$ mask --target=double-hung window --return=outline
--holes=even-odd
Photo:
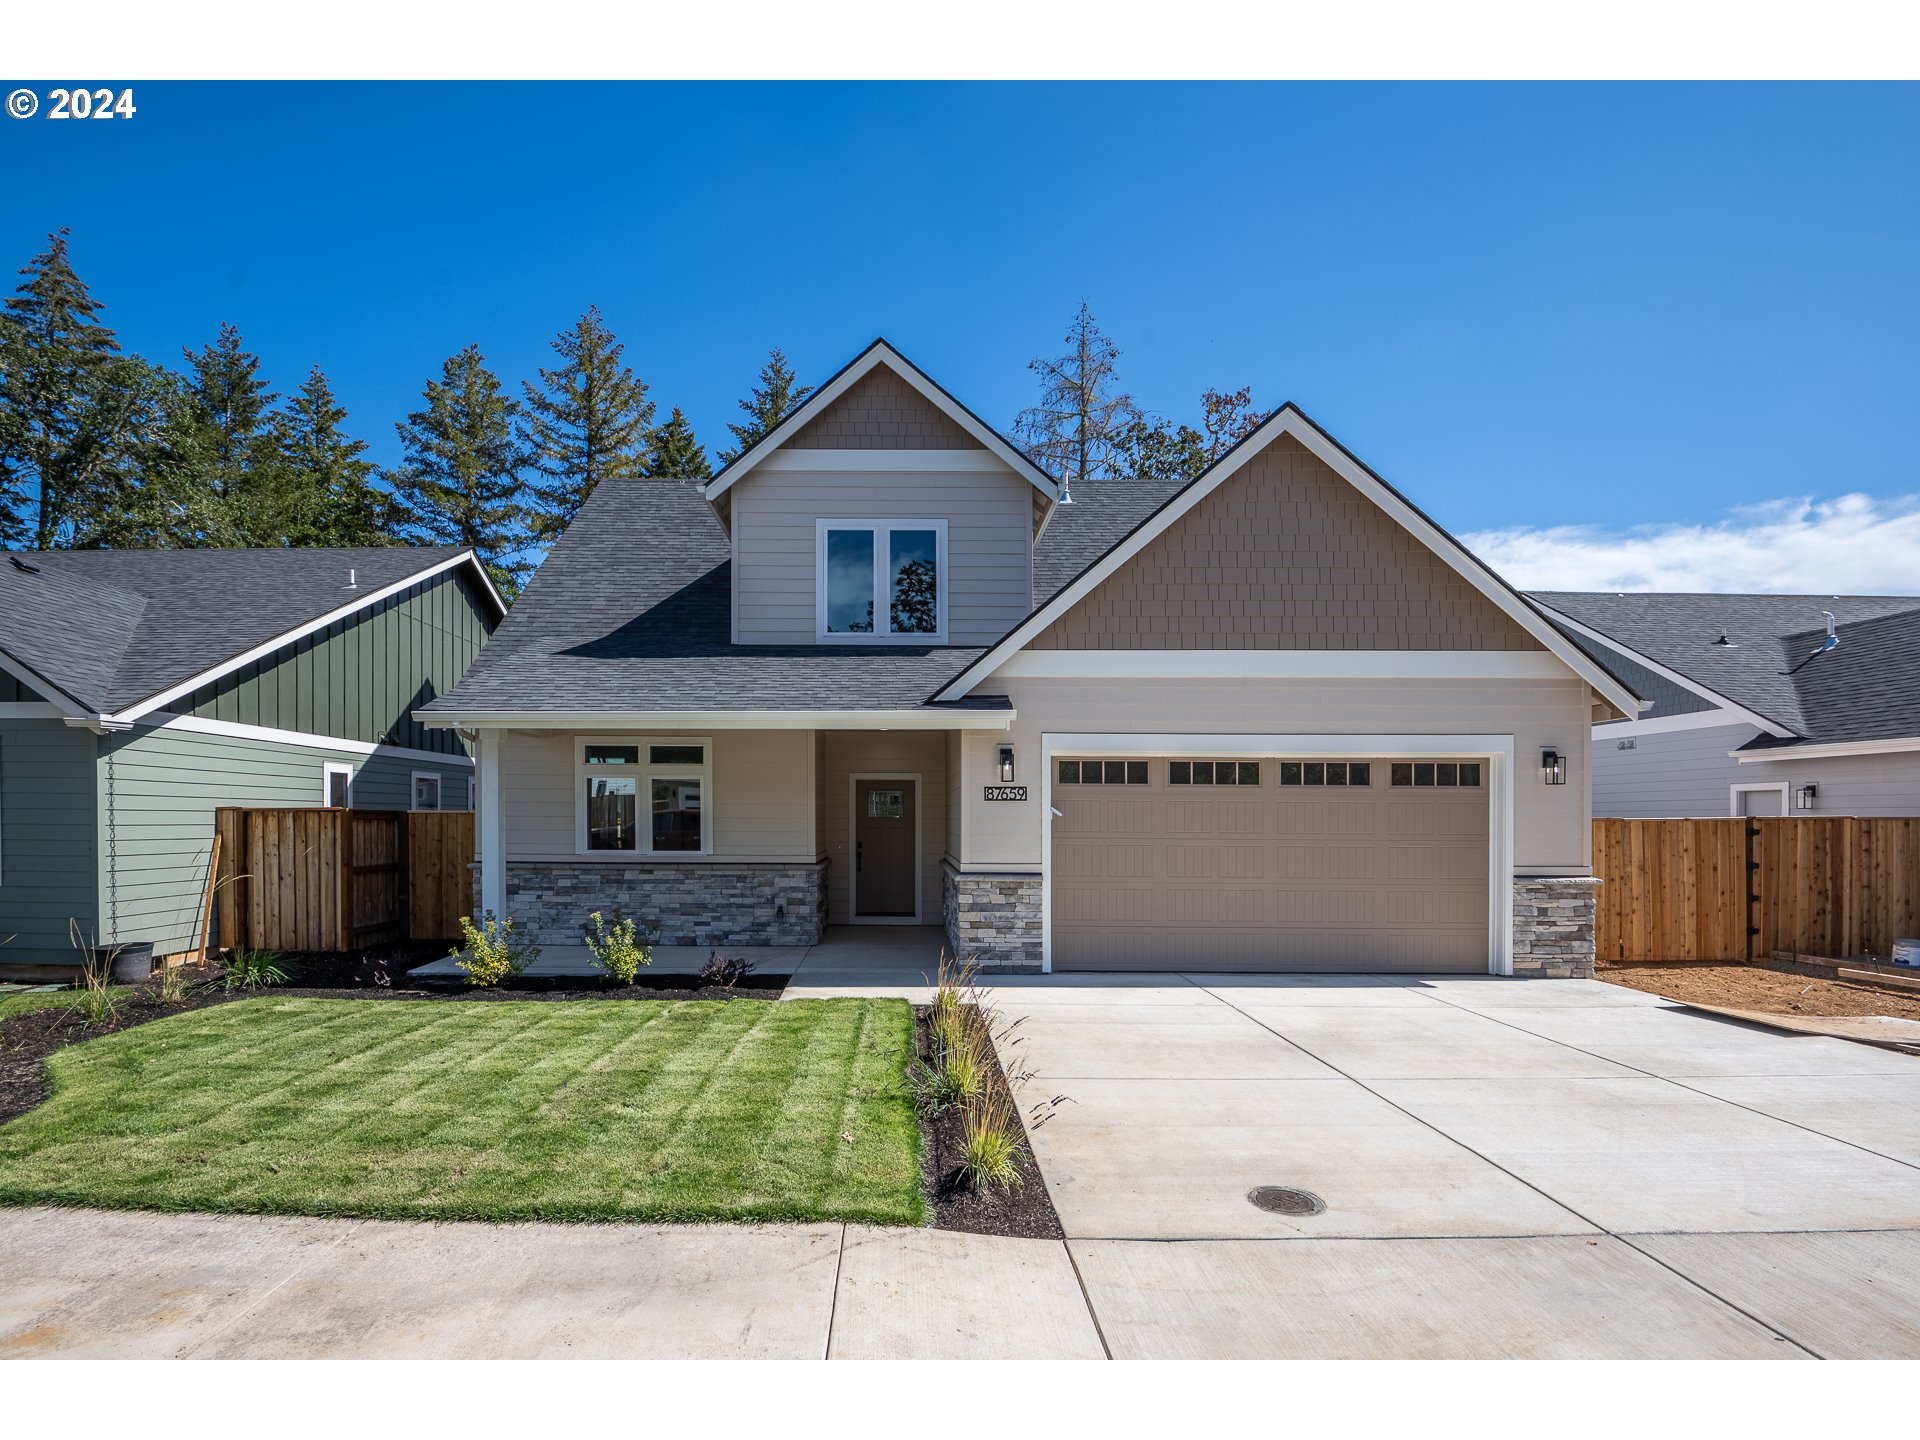
[[[817,522],[816,631],[821,642],[944,643],[947,630],[947,522],[943,520],[821,520]]]
[[[576,741],[575,781],[578,849],[582,853],[621,852],[665,856],[710,853],[712,843],[705,802],[711,791],[711,742],[705,739],[667,738],[589,737]]]

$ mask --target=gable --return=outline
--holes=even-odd
[[[1543,645],[1399,523],[1290,435],[1280,434],[1031,641],[1028,649],[1538,651]]]
[[[978,450],[985,448],[949,416],[938,409],[900,375],[885,365],[876,365],[783,443],[789,449]]]

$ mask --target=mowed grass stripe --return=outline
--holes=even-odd
[[[172,1017],[61,1051],[50,1062],[55,1093],[46,1104],[0,1129],[0,1201],[208,1211],[437,1218],[658,1219],[837,1219],[916,1224],[922,1219],[917,1130],[906,1074],[912,1019],[904,1001],[755,1002],[619,1001],[440,1003],[266,997]]]

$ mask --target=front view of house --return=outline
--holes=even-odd
[[[600,486],[459,686],[419,714],[477,741],[481,846],[476,902],[549,943],[573,942],[588,912],[616,907],[656,923],[663,943],[812,944],[827,924],[944,925],[952,949],[991,968],[1587,973],[1593,960],[1588,740],[1595,720],[1637,715],[1639,698],[1427,518],[1289,404],[1190,484],[1084,483],[1071,495],[885,342],[876,342],[710,482],[628,481]]]

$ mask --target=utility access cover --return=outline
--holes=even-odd
[[[1314,1193],[1302,1189],[1278,1186],[1260,1186],[1248,1192],[1247,1198],[1255,1207],[1271,1213],[1293,1216],[1305,1216],[1323,1213],[1326,1208],[1324,1201]]]

